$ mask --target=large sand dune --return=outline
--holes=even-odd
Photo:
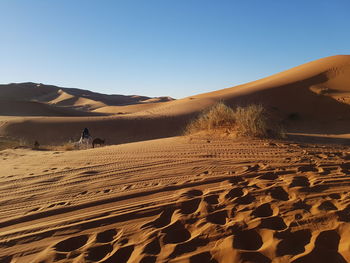
[[[222,100],[233,106],[255,103],[263,104],[283,120],[289,132],[321,134],[349,134],[350,126],[350,55],[329,57],[308,63],[300,66],[257,81],[234,87],[177,100],[172,100],[163,97],[152,100],[140,96],[123,98],[123,103],[128,105],[117,105],[118,95],[103,95],[75,89],[57,89],[54,96],[48,95],[47,89],[51,90],[53,87],[41,86],[29,90],[36,90],[36,95],[23,93],[26,97],[34,96],[38,101],[45,102],[51,105],[56,105],[76,107],[92,113],[109,114],[117,114],[112,117],[70,118],[61,119],[47,118],[25,118],[23,122],[8,122],[0,128],[0,135],[10,136],[10,135],[29,140],[35,140],[38,132],[44,130],[51,134],[56,134],[59,129],[60,134],[51,138],[51,143],[64,142],[75,136],[84,127],[94,127],[97,135],[103,133],[111,143],[119,143],[123,134],[131,133],[132,141],[157,138],[153,134],[157,133],[158,138],[171,136],[181,133],[187,121],[204,109],[217,102]],[[163,134],[158,133],[154,121],[160,124],[165,121],[170,128],[162,129]],[[3,96],[15,96],[7,89],[3,89]],[[148,136],[143,129],[152,130]],[[124,125],[132,121],[136,126]],[[72,125],[72,123],[79,123],[82,125]],[[108,128],[110,136],[106,134]],[[79,99],[76,98],[79,92]],[[114,98],[117,101],[111,102]]]
[[[350,96],[350,55],[326,57],[325,58],[308,63],[266,78],[238,86],[208,93],[202,94],[163,104],[151,110],[152,113],[163,114],[186,114],[199,111],[215,102],[222,100],[233,106],[238,105],[244,105],[252,103],[260,103],[277,112],[282,116],[286,117],[290,114],[297,113],[303,120],[325,120],[330,121],[338,119],[348,119]]]

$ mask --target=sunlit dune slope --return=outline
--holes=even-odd
[[[152,109],[152,113],[168,115],[187,114],[202,110],[204,108],[209,106],[218,101],[223,100],[233,106],[240,105],[245,105],[251,103],[261,103],[287,117],[290,114],[297,113],[304,119],[328,120],[348,118],[350,98],[350,55],[340,55],[320,59],[262,79],[245,84],[212,92],[189,97],[179,100],[166,103]]]

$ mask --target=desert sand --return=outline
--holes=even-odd
[[[348,142],[350,131],[350,56],[335,56],[314,61],[269,77],[239,86],[176,100],[167,97],[151,98],[140,96],[104,95],[46,85],[14,84],[17,95],[12,94],[10,84],[0,88],[0,136],[16,138],[29,141],[38,140],[43,144],[57,144],[78,139],[82,128],[89,127],[93,136],[106,138],[108,146],[89,149],[68,151],[54,150],[34,150],[29,147],[0,150],[0,262],[129,262],[212,262],[350,262],[350,196],[349,192],[350,172],[350,149]],[[232,106],[262,103],[281,118],[290,137],[283,140],[238,138],[195,135],[181,135],[185,125],[200,111],[221,100]],[[12,102],[21,106],[11,108]]]
[[[91,127],[94,136],[106,138],[108,142],[113,144],[161,138],[177,135],[181,133],[186,123],[204,109],[222,100],[232,106],[260,103],[281,117],[289,132],[304,134],[323,135],[327,134],[348,136],[350,128],[350,55],[340,55],[325,58],[310,62],[263,79],[242,85],[176,100],[167,97],[151,98],[139,96],[105,95],[77,89],[67,89],[51,86],[29,83],[0,86],[0,97],[3,105],[3,100],[25,104],[11,109],[0,106],[0,115],[7,117],[0,122],[0,136],[12,136],[29,141],[38,140],[38,132],[46,131],[39,136],[43,144],[64,143],[72,139],[78,139],[80,131],[85,127]],[[74,99],[64,99],[73,95]],[[20,120],[12,117],[22,116]],[[29,107],[27,103],[36,104]]]

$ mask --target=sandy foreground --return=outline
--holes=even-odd
[[[0,262],[144,262],[346,262],[350,262],[350,196],[349,190],[350,148],[337,146],[308,145],[299,143],[272,141],[228,139],[205,139],[185,137],[177,137],[92,149],[66,152],[56,151],[37,151],[26,149],[9,149],[0,152],[0,206]]]

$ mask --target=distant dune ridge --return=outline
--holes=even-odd
[[[180,133],[187,122],[202,110],[221,100],[233,107],[256,103],[260,103],[276,113],[284,122],[290,132],[305,132],[341,134],[347,133],[350,123],[350,55],[339,55],[316,60],[265,78],[245,84],[233,87],[176,100],[167,97],[151,98],[139,96],[106,95],[84,90],[63,88],[32,83],[12,84],[0,86],[0,95],[1,101],[0,114],[8,117],[0,126],[0,135],[22,137],[33,140],[38,130],[47,132],[50,136],[41,138],[46,143],[54,137],[57,142],[61,142],[77,135],[82,127],[91,127],[97,136],[106,137],[115,134],[108,141],[112,143],[119,143],[127,141],[134,141],[172,136]],[[12,120],[9,116],[29,116],[61,116],[56,118],[28,117]],[[17,106],[12,108],[14,99]],[[109,116],[101,117],[100,114]],[[87,115],[91,117],[82,117]]]
[[[128,95],[108,95],[85,90],[70,88],[63,88],[51,85],[47,85],[28,82],[29,83],[15,83],[4,85],[0,85],[0,100],[3,101],[30,102],[36,102],[58,107],[63,107],[85,111],[92,111],[99,108],[109,106],[117,106],[142,103],[165,101],[172,100],[172,98],[168,97],[150,98],[150,97],[134,95],[126,96]],[[10,110],[5,111],[1,109],[0,114],[1,115],[5,113],[10,114]],[[43,107],[41,115],[45,116],[47,113]],[[17,115],[15,106],[13,115]],[[68,112],[63,116],[69,116]],[[30,112],[30,108],[26,109]],[[37,112],[38,115],[41,112]]]

